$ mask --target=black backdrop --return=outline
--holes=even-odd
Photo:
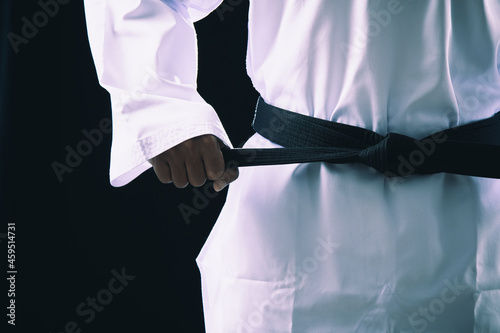
[[[60,182],[52,166],[55,161],[64,164],[68,146],[75,149],[85,137],[83,131],[97,130],[102,119],[111,118],[108,94],[98,85],[86,35],[83,4],[80,0],[64,0],[57,13],[43,24],[42,15],[38,32],[18,45],[17,53],[10,40],[16,34],[22,37],[24,18],[30,21],[42,9],[37,1],[2,0],[1,81],[0,147],[1,151],[1,199],[0,260],[3,274],[7,273],[7,223],[15,223],[16,279],[15,284],[16,326],[7,325],[6,308],[10,299],[7,294],[10,285],[4,277],[2,285],[2,325],[16,332],[203,332],[200,277],[194,260],[215,222],[225,199],[226,190],[215,196],[209,190],[210,198],[200,200],[191,186],[181,190],[159,183],[151,169],[123,188],[114,188],[109,185],[108,171],[111,135],[102,132],[103,138]],[[237,146],[253,133],[250,125],[257,95],[246,75],[245,64],[248,0],[227,1],[207,18],[196,24],[199,40],[199,90],[203,97],[215,107],[233,143]],[[178,207],[183,204],[197,210],[189,218],[189,225]],[[125,275],[122,283],[116,275]],[[92,299],[97,299],[93,309]]]

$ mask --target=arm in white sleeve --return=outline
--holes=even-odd
[[[100,84],[110,93],[112,108],[113,132],[110,169],[110,181],[112,186],[123,186],[152,166],[147,160],[190,138],[205,134],[212,134],[221,139],[227,146],[233,147],[214,109],[202,99],[196,89],[197,63],[197,44],[193,21],[200,19],[218,6],[221,0],[85,0],[85,8],[89,40]]]

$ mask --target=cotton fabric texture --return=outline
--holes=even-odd
[[[419,175],[390,179],[363,165],[331,165],[324,163],[301,164],[240,168],[240,178],[230,186],[224,208],[197,259],[201,273],[206,329],[208,333],[241,332],[500,332],[500,181],[452,174]],[[490,117],[500,109],[500,0],[309,0],[250,0],[247,71],[256,89],[269,104],[306,115],[370,129],[382,135],[392,131],[419,139],[441,130]],[[113,140],[110,171],[111,185],[122,187],[151,166],[147,160],[189,138],[204,134],[214,134],[231,147],[230,141],[214,109],[196,92],[197,53],[194,23],[218,7],[220,0],[85,0],[89,37],[100,84],[111,93],[113,121]],[[257,134],[247,141],[245,147],[279,147]],[[430,143],[409,165],[433,150]]]

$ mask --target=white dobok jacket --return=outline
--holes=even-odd
[[[312,163],[240,168],[240,178],[230,186],[225,205],[197,260],[202,278],[206,331],[212,333],[257,332],[443,332],[500,332],[500,180],[447,174],[413,175],[402,178],[387,178],[364,165]],[[247,71],[256,89],[269,104],[306,115],[366,128],[383,135],[393,131],[419,139],[447,128],[490,117],[500,109],[500,0],[250,0]],[[111,93],[113,129],[110,175],[112,186],[123,186],[152,166],[146,160],[191,137],[210,133],[232,146],[215,111],[196,92],[197,57],[196,34],[192,24],[218,7],[220,0],[85,0],[89,37],[100,84]],[[256,134],[246,143],[245,147],[280,147]],[[431,143],[420,152],[424,159],[432,150]]]

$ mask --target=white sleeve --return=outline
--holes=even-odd
[[[112,108],[113,132],[110,169],[110,184],[117,187],[127,184],[151,166],[147,160],[190,138],[205,134],[214,134],[230,147],[231,143],[214,109],[206,103],[196,90],[197,64],[197,44],[193,21],[201,19],[218,6],[222,0],[84,0],[89,40],[100,84],[110,93]]]

